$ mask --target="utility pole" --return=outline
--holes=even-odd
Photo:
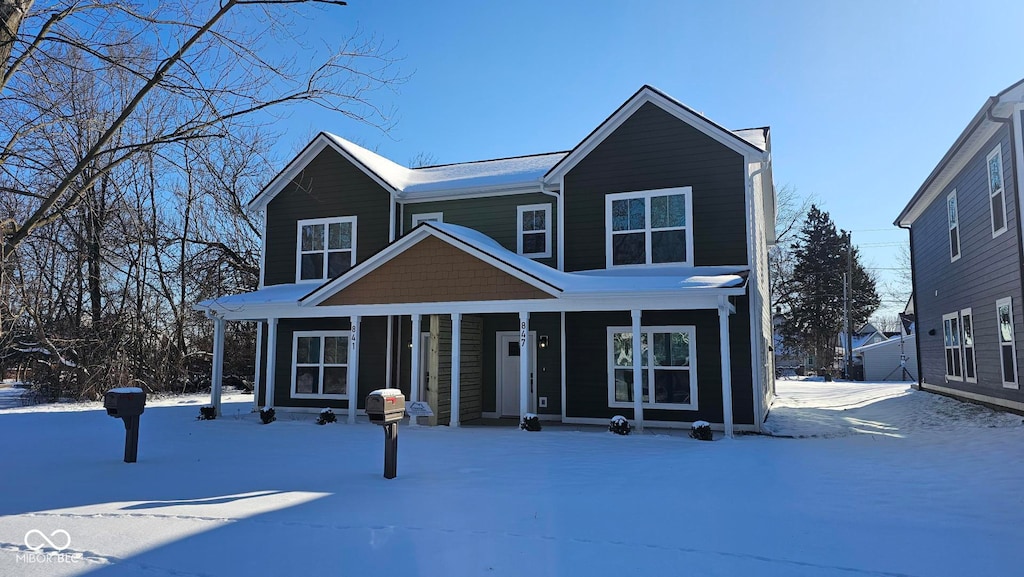
[[[852,348],[853,329],[851,321],[852,283],[852,246],[851,233],[845,230],[846,241],[847,263],[847,271],[844,277],[844,295],[845,323],[847,336],[846,341],[845,368],[846,378],[852,380],[852,366],[853,362],[852,355]]]

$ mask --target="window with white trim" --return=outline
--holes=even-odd
[[[300,220],[297,224],[298,234],[297,243],[296,282],[323,280],[337,277],[355,265],[356,231],[356,216],[342,217]]]
[[[947,197],[947,212],[949,231],[950,257],[952,262],[960,259],[960,241],[956,190],[954,189]]]
[[[946,378],[949,380],[962,380],[961,333],[958,313],[951,313],[943,316],[943,323],[944,345],[946,364]]]
[[[606,196],[606,267],[618,266],[664,264],[690,265],[693,261],[692,225],[689,220],[692,212],[691,186],[638,192],[610,194]]]
[[[422,222],[443,222],[443,212],[432,212],[430,213],[425,213],[413,214],[411,217],[411,227],[414,228]]]
[[[697,408],[697,388],[695,350],[695,326],[641,327],[642,402],[644,407],[666,409],[692,410]],[[609,407],[633,407],[633,369],[635,357],[633,353],[632,327],[608,327],[609,368]],[[651,383],[653,383],[653,399],[651,393]]]
[[[1011,296],[996,301],[998,339],[1000,348],[1000,361],[1003,386],[1007,388],[1018,388],[1016,362],[1014,326]]]
[[[997,146],[987,157],[987,165],[988,183],[990,198],[990,209],[992,232],[993,238],[999,235],[1007,230],[1005,198],[1001,152],[1001,146]]]
[[[325,332],[305,331],[296,331],[293,335],[292,398],[315,398],[348,399],[347,379],[348,375],[348,359],[349,331],[329,331]]]
[[[533,258],[546,258],[551,256],[551,204],[534,204],[517,206],[517,254]]]
[[[968,308],[960,311],[960,322],[962,333],[963,376],[966,381],[976,383],[977,379],[975,349],[975,339],[973,325],[973,318],[972,309]]]

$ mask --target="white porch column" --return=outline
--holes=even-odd
[[[633,389],[634,405],[634,419],[636,428],[639,432],[643,432],[643,395],[642,391],[643,377],[643,371],[642,362],[643,356],[641,336],[641,310],[631,310],[632,330]],[[654,384],[649,384],[650,388]]]
[[[459,416],[460,404],[461,342],[461,313],[451,313],[452,330],[451,345],[451,391],[450,412],[451,410],[450,423],[450,427],[459,427],[460,420]]]
[[[221,393],[223,377],[224,335],[224,329],[225,323],[224,319],[215,316],[213,319],[214,324],[213,357],[211,379],[211,404],[215,409],[216,416],[221,416]]]
[[[253,410],[258,410],[258,399],[260,391],[260,382],[262,375],[263,337],[265,323],[258,320],[257,325],[256,352],[255,355],[255,375],[253,395],[254,395]]]
[[[267,322],[268,337],[267,338],[267,357],[265,407],[270,408],[274,407],[277,344],[278,322],[278,318],[269,318]]]
[[[387,318],[386,341],[386,352],[385,369],[386,373],[385,380],[385,388],[397,388],[393,387],[392,370],[393,344],[393,317],[389,315]]]
[[[733,409],[731,383],[731,360],[729,330],[729,322],[730,306],[725,296],[719,298],[719,302],[720,350],[722,377],[723,420],[725,435],[729,438],[733,437],[734,430],[733,421]]]
[[[530,383],[529,366],[529,312],[519,312],[520,324],[520,336],[519,340],[520,346],[520,412],[521,422],[529,410],[528,404]]]
[[[353,425],[356,421],[356,416],[358,400],[358,379],[359,341],[359,330],[361,319],[359,315],[355,315],[350,318],[351,322],[349,345],[347,378],[348,406],[348,423]]]
[[[419,401],[420,382],[421,330],[421,316],[417,314],[412,314],[412,324],[411,347],[410,372],[410,394],[409,398],[410,404]],[[415,425],[416,418],[412,416],[410,424]]]

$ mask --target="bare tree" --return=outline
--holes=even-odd
[[[776,244],[769,249],[769,271],[772,311],[787,310],[792,305],[794,292],[793,273],[795,258],[793,251],[793,239],[815,198],[812,194],[802,198],[794,187],[787,185],[779,189],[776,198]]]

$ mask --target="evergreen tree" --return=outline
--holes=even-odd
[[[813,355],[816,369],[831,367],[834,361],[838,335],[843,328],[844,314],[843,277],[847,270],[847,237],[838,232],[828,213],[812,205],[792,247],[795,260],[793,275],[794,292],[791,307],[781,328],[784,344],[790,348],[807,352]],[[858,250],[852,249],[853,268],[852,281],[851,322],[856,328],[863,324],[877,308],[879,304],[874,278],[860,263]]]

